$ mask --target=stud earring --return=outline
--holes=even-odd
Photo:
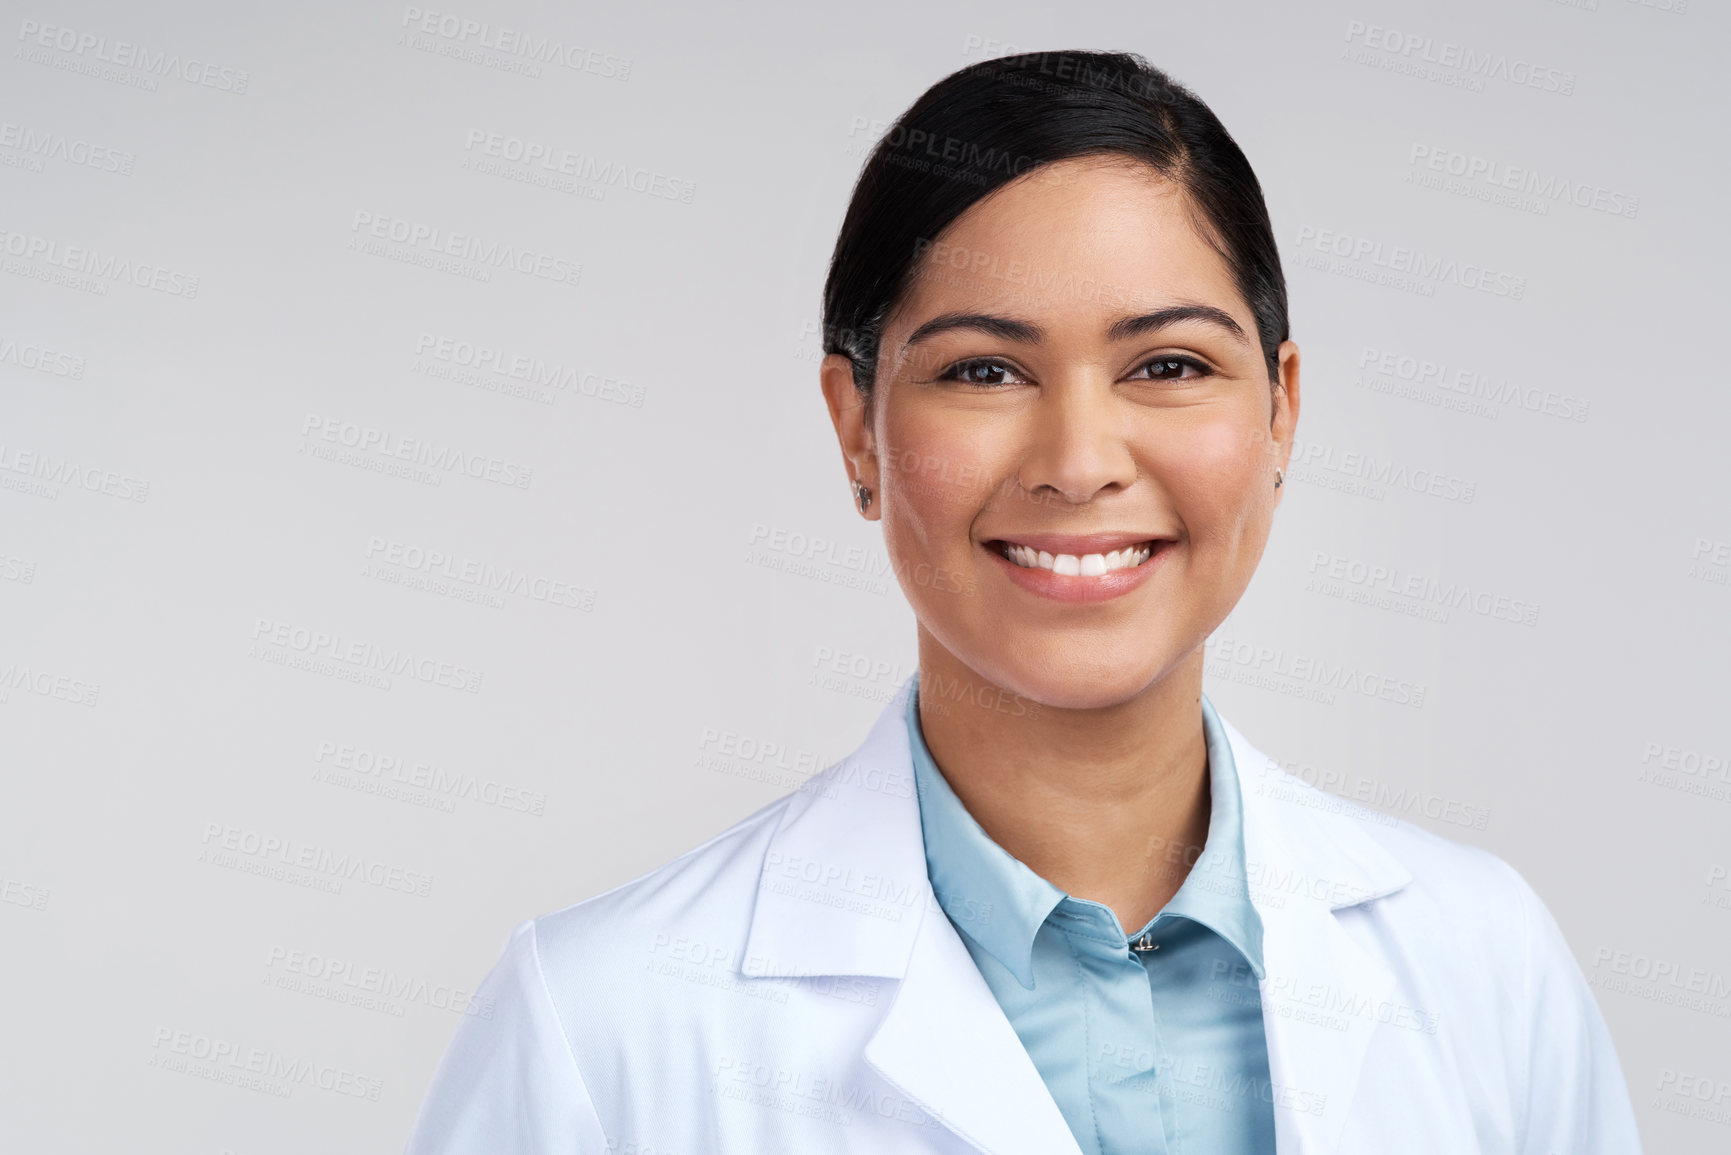
[[[1275,488],[1279,488],[1283,483],[1283,473],[1281,469],[1277,467],[1276,472],[1276,477]]]
[[[856,480],[853,485],[859,510],[863,514],[870,505],[872,498],[871,490],[863,484]]]

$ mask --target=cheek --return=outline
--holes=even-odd
[[[1259,423],[1225,419],[1198,424],[1185,437],[1169,442],[1161,456],[1161,479],[1171,492],[1194,541],[1235,543],[1265,518],[1269,504],[1261,488],[1273,489],[1272,441]]]
[[[887,516],[908,521],[912,529],[935,545],[940,537],[952,539],[948,544],[965,544],[967,530],[993,492],[995,482],[993,442],[984,429],[971,429],[962,423],[922,422],[910,419],[887,424],[880,450],[880,467]]]

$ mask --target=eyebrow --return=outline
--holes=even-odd
[[[1230,315],[1215,307],[1198,304],[1182,304],[1167,307],[1142,315],[1121,318],[1109,326],[1106,335],[1109,340],[1120,341],[1184,321],[1199,321],[1224,330],[1239,342],[1249,344],[1242,328]],[[943,333],[958,330],[970,330],[1022,343],[1038,343],[1044,339],[1044,331],[1034,323],[1014,318],[974,313],[948,313],[929,320],[915,329],[905,343],[908,347]]]

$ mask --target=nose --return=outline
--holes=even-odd
[[[1030,443],[1017,476],[1022,488],[1032,498],[1081,505],[1102,494],[1127,488],[1137,479],[1137,466],[1121,423],[1123,416],[1108,384],[1066,383],[1043,393],[1031,414]]]

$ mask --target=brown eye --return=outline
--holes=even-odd
[[[1209,375],[1212,371],[1206,366],[1192,358],[1179,356],[1162,356],[1144,363],[1139,369],[1147,371],[1147,379],[1165,381],[1177,381],[1198,378]],[[1195,370],[1189,375],[1184,374],[1186,369]]]
[[[940,374],[937,380],[952,380],[963,384],[981,387],[992,387],[1009,383],[1014,371],[1003,363],[992,360],[979,359],[959,362]]]

